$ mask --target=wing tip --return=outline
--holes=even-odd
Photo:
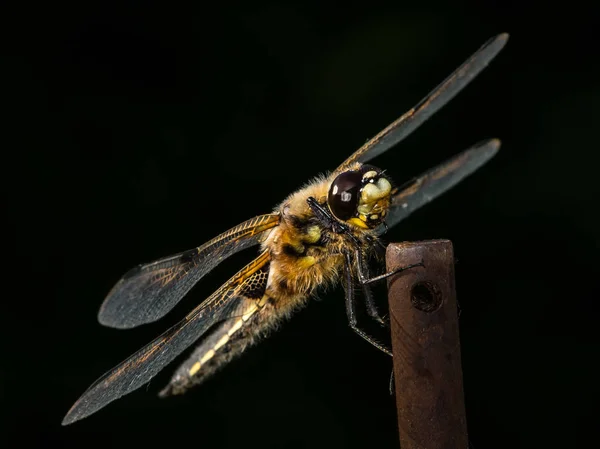
[[[503,32],[499,34],[498,34],[496,38],[497,39],[505,43],[509,40],[510,36],[511,35],[507,32]]]
[[[78,419],[71,417],[68,413],[63,419],[61,423],[61,426],[67,426],[75,422]]]
[[[471,160],[478,160],[480,161],[478,165],[482,165],[488,161],[496,155],[499,150],[501,146],[501,140],[497,138],[491,138],[482,141],[474,145],[470,150],[466,150],[465,156]]]
[[[90,393],[92,393],[97,385],[97,381],[81,395],[68,411],[64,417],[61,423],[62,426],[70,425],[91,415],[98,411],[101,407],[95,407],[93,401],[90,403]]]
[[[502,143],[502,141],[498,138],[490,138],[487,145],[489,147],[489,151],[493,153],[494,154],[498,152],[501,147]]]
[[[99,324],[108,328],[124,330],[130,329],[159,320],[163,316],[154,317],[148,315],[147,310],[139,309],[138,308],[137,313],[125,313],[118,308],[119,303],[123,304],[123,301],[116,300],[109,294],[100,307],[97,314],[97,320]]]
[[[104,309],[101,308],[97,315],[97,320],[99,324],[105,327],[116,329],[130,329],[137,326],[138,324],[131,323],[127,321],[119,321],[115,320],[112,314],[107,314]]]
[[[488,45],[493,44],[499,47],[498,51],[504,47],[508,41],[510,37],[510,34],[506,32],[503,32],[498,34],[489,40]]]
[[[485,53],[491,55],[491,56],[486,64],[490,62],[504,47],[508,41],[510,36],[508,32],[503,32],[491,38],[482,46],[480,50],[484,50],[485,48]]]
[[[487,149],[487,150],[492,156],[498,152],[500,148],[502,143],[500,139],[498,138],[492,138],[485,141],[483,143],[483,147]]]
[[[77,414],[77,409],[81,399],[79,399],[69,410],[66,414],[61,422],[61,426],[66,426],[72,424],[77,421],[85,417],[86,416],[81,416],[78,412]]]

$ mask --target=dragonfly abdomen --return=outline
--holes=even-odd
[[[273,311],[273,300],[266,294],[260,299],[251,305],[238,316],[227,320],[217,325],[203,340],[186,362],[181,365],[173,375],[169,384],[158,394],[162,397],[184,393],[188,389],[203,382],[233,358],[239,355],[248,347],[255,343],[258,338],[265,335],[275,322],[278,314]]]

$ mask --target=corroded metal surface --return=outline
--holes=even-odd
[[[388,271],[422,261],[424,266],[404,271],[388,280],[389,304],[394,362],[394,372],[401,449],[464,449],[468,447],[467,429],[464,403],[457,309],[454,278],[454,258],[452,244],[449,240],[433,240],[429,241],[390,244],[387,249],[386,259]]]

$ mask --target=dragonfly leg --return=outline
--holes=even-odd
[[[344,272],[345,302],[347,315],[350,327],[361,337],[381,351],[391,356],[392,355],[391,348],[387,345],[380,342],[358,327],[356,315],[356,300],[354,295],[351,265],[351,257],[349,253],[345,254]]]
[[[422,259],[420,262],[402,267],[399,267],[395,269],[380,275],[370,278],[361,278],[360,280],[361,284],[365,285],[380,281],[399,273],[416,267],[425,267],[424,262]],[[359,271],[360,272],[360,268]]]
[[[364,295],[367,312],[369,316],[384,327],[389,327],[389,322],[380,315],[375,303],[372,291],[367,281],[368,281],[370,277],[368,269],[368,266],[364,260],[363,253],[359,250],[354,251],[357,264],[357,268],[359,279]]]

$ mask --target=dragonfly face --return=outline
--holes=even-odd
[[[111,290],[100,308],[98,319],[104,325],[117,328],[129,328],[158,320],[170,311],[203,276],[232,254],[255,245],[260,245],[259,256],[240,270],[182,320],[93,383],[69,411],[62,423],[66,425],[90,415],[115,400],[141,387],[195,342],[200,342],[189,358],[178,369],[161,395],[178,394],[201,382],[258,339],[307,301],[317,288],[343,280],[346,291],[346,307],[350,328],[385,352],[389,352],[385,347],[371,339],[356,323],[353,283],[358,282],[363,289],[368,314],[382,323],[372,300],[365,261],[384,229],[393,226],[476,170],[496,153],[500,144],[496,138],[481,142],[416,178],[405,188],[394,188],[391,181],[383,171],[365,163],[398,143],[457,94],[493,59],[506,43],[508,36],[503,34],[490,40],[418,104],[362,146],[328,176],[319,177],[284,200],[273,212],[250,219],[194,249],[133,268]]]
[[[390,204],[392,185],[390,181],[381,170],[373,166],[365,164],[361,166],[356,170],[349,170],[340,174],[334,179],[328,192],[327,203],[331,212],[338,220],[347,221],[364,229],[373,229],[381,224],[389,208]]]

